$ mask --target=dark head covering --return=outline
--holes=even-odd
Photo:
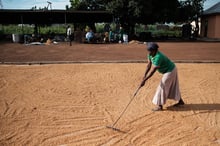
[[[156,50],[157,51],[159,47],[157,44],[158,43],[150,42],[148,43],[147,44],[147,50],[151,51]]]

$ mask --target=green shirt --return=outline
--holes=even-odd
[[[175,64],[167,57],[165,55],[158,51],[154,57],[153,57],[149,55],[148,54],[148,59],[151,61],[154,66],[159,67],[157,70],[159,72],[163,74],[169,72],[170,72],[175,68]]]

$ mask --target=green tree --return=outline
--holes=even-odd
[[[105,5],[104,1],[100,0],[70,0],[71,7],[70,8],[70,9],[75,10],[87,10],[91,11],[100,10],[105,10],[105,6],[104,3]]]
[[[114,15],[120,19],[120,23],[125,26],[129,33],[132,34],[134,33],[134,29],[135,23],[140,23],[147,24],[157,22],[161,22],[174,21],[176,18],[179,5],[180,5],[178,0],[128,0],[113,0],[109,2],[108,2],[106,6],[108,10],[114,14]]]
[[[69,9],[72,10],[78,10],[91,11],[102,10],[106,10],[105,7],[105,1],[99,0],[70,0],[70,3],[71,5]],[[83,24],[75,23],[74,25],[75,29],[78,28],[86,28],[84,27],[89,26],[95,33],[96,31],[95,23],[89,23]]]
[[[70,8],[74,10],[78,8],[80,3],[80,0],[70,0],[70,4],[71,4]]]
[[[145,2],[142,0],[113,0],[109,2],[108,2],[106,6],[107,10],[111,12],[116,18],[119,18],[119,21],[122,26],[129,35],[134,34],[134,28],[135,24],[138,20],[138,19],[141,15],[143,11],[144,6],[143,6],[141,2]],[[146,10],[148,10],[147,8]]]
[[[194,34],[196,38],[198,36],[199,28],[199,18],[201,15],[203,11],[203,7],[204,3],[206,0],[184,0],[186,1],[181,1],[181,6],[179,16],[179,20],[185,21],[189,20],[187,21],[195,21],[196,25],[195,31]]]
[[[78,10],[87,10],[91,11],[96,10],[106,10],[112,13],[118,19],[120,23],[130,35],[134,33],[134,27],[136,23],[148,24],[158,22],[164,23],[165,22],[173,22],[191,20],[196,20],[196,24],[198,24],[198,19],[203,9],[203,4],[205,0],[181,0],[183,1],[175,0],[110,0],[70,0],[71,5],[71,9]]]

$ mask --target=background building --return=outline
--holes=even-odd
[[[205,11],[203,13],[201,19],[201,36],[203,37],[212,38],[216,38],[220,39],[220,2],[218,2],[218,3],[211,7]]]

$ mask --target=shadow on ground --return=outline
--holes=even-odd
[[[171,106],[167,107],[167,110],[174,111],[192,111],[190,110],[197,111],[219,111],[220,113],[220,104],[216,103],[210,104],[212,103],[208,104],[209,103],[205,104],[201,103],[203,104],[186,104],[182,106],[177,107]]]

